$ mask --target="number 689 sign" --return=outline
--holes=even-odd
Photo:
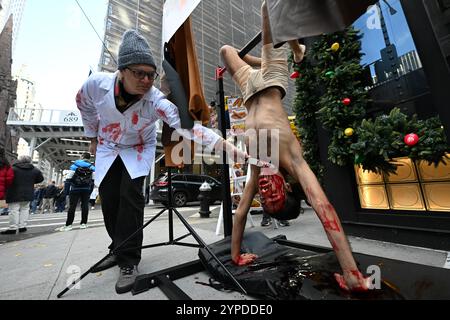
[[[61,114],[60,119],[61,122],[67,124],[81,124],[81,116],[79,113],[71,111],[71,112]]]

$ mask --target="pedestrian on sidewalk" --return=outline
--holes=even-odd
[[[18,230],[20,233],[28,231],[26,227],[29,216],[30,203],[34,197],[34,185],[43,181],[44,179],[42,172],[31,164],[31,157],[27,156],[20,156],[17,161],[13,164],[14,178],[12,185],[7,189],[6,198],[10,212],[9,215],[9,229],[5,231],[1,232],[1,234],[16,234]]]
[[[156,121],[161,120],[174,129],[183,137],[201,144],[209,146],[217,152],[229,151],[236,157],[244,159],[246,155],[212,131],[197,122],[191,130],[181,130],[181,122],[177,106],[170,102],[162,92],[153,85],[158,76],[156,64],[147,40],[135,30],[127,30],[124,34],[118,51],[118,71],[114,73],[99,73],[91,75],[82,87],[77,96],[77,106],[81,113],[85,134],[91,141],[90,152],[96,155],[96,168],[95,183],[99,188],[102,210],[107,231],[112,241],[109,247],[111,255],[91,271],[96,272],[106,269],[118,264],[120,268],[119,277],[115,287],[118,294],[130,291],[138,274],[137,267],[141,259],[145,198],[143,190],[144,179],[149,173],[155,158],[156,146]],[[120,246],[116,255],[112,255],[112,251]]]
[[[91,193],[89,203],[90,201],[91,209],[92,210],[96,209],[95,208],[96,201],[98,196],[98,189],[95,185]]]
[[[261,226],[265,227],[267,226],[271,226],[273,222],[272,219],[272,218],[269,214],[264,211],[263,212],[263,217],[261,222]],[[288,226],[290,226],[290,222],[288,220],[282,219],[277,219],[278,224],[283,227]]]
[[[38,208],[41,204],[42,202],[43,196],[45,189],[40,184],[36,184],[34,187],[34,195],[33,199],[30,204],[30,214],[36,214],[36,212]]]
[[[86,229],[87,227],[89,208],[89,198],[94,186],[93,179],[93,172],[95,171],[95,167],[89,161],[91,157],[89,151],[82,154],[81,159],[77,160],[71,165],[70,170],[67,176],[67,180],[70,181],[69,200],[69,207],[65,226],[61,227],[58,231],[68,231],[72,230],[72,225],[74,220],[76,208],[79,202],[81,201],[81,211],[82,215],[80,225],[80,229]]]
[[[55,212],[57,213],[61,213],[65,211],[66,205],[66,195],[65,191],[64,184],[62,184],[58,186],[58,192],[56,196],[55,197],[55,205],[56,209]]]
[[[44,192],[43,201],[41,209],[41,214],[45,213],[48,209],[48,213],[54,213],[55,206],[54,203],[54,199],[58,192],[58,190],[56,186],[55,181],[51,181],[51,183],[46,187]]]
[[[5,199],[6,193],[6,192],[8,188],[13,182],[14,176],[14,172],[10,164],[5,155],[5,150],[2,148],[0,148],[0,210],[5,210],[6,212],[7,206]]]

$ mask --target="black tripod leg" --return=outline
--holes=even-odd
[[[79,278],[75,281],[73,282],[57,295],[58,298],[60,298],[67,292],[71,289],[80,281],[90,273],[93,268],[94,268],[105,260],[110,256],[115,254],[118,251],[120,251],[120,248],[129,240],[135,236],[138,232],[142,230],[161,215],[166,209],[161,210],[161,211],[145,224],[134,233],[121,243],[119,244],[117,248],[116,248],[102,259],[95,264]]]
[[[176,209],[172,209],[178,217],[189,231],[198,243],[202,245],[214,259],[224,270],[230,278],[233,281],[243,294],[247,295],[246,291],[229,271],[218,258],[210,249],[206,244],[196,232]]]
[[[57,295],[57,298],[61,298],[64,294],[70,290],[79,282],[90,273],[91,273],[91,270],[100,264],[113,254],[114,253],[109,253],[103,258],[95,264],[92,266],[83,274],[77,279],[73,282]]]

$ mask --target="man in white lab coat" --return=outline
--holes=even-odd
[[[95,185],[99,187],[99,194],[102,200],[102,210],[107,231],[112,241],[108,249],[113,250],[143,225],[145,200],[142,192],[144,179],[148,175],[155,157],[156,141],[156,122],[160,119],[176,130],[185,137],[204,145],[213,146],[218,150],[225,148],[227,142],[209,129],[197,124],[188,132],[182,131],[177,107],[167,99],[163,93],[152,85],[158,76],[157,70],[148,42],[134,30],[129,30],[124,33],[118,56],[118,71],[112,74],[100,73],[91,75],[82,87],[77,96],[77,104],[82,116],[86,136],[91,139],[90,152],[96,155],[96,165]],[[142,247],[143,234],[141,230],[138,235],[126,242],[115,255],[112,255],[98,266],[93,272],[104,270],[117,264],[120,268],[119,278],[116,284],[116,293],[123,293],[131,290],[138,272],[137,267],[141,258],[141,249],[132,249]],[[232,146],[238,157],[245,158],[248,156]]]

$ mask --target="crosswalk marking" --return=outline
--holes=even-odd
[[[450,252],[447,253],[447,258],[445,264],[444,263],[444,268],[449,269],[450,269]]]
[[[62,217],[58,219],[54,218],[46,219],[32,219],[28,220],[27,227],[28,228],[38,228],[43,227],[60,226],[65,225],[66,217]],[[99,218],[95,219],[89,219],[88,222],[88,227],[98,226],[102,226],[104,225],[103,218]],[[44,223],[36,224],[32,222],[42,221],[46,221],[48,220],[60,220],[60,222],[48,223]],[[7,221],[0,222],[0,225],[4,225],[7,227],[10,223],[6,220]],[[155,215],[151,214],[153,215],[144,215],[144,218],[151,218],[155,216]],[[74,223],[75,225],[79,222],[75,221]],[[98,223],[95,222],[100,222]]]
[[[49,228],[58,229],[57,227],[64,226],[67,218],[67,212],[62,213],[56,213],[38,214],[30,215],[27,225],[27,228],[33,229],[44,228]],[[88,227],[95,227],[104,226],[103,217],[100,210],[91,211],[88,221]],[[163,210],[163,207],[155,207],[151,208],[146,207],[146,213],[144,213],[144,223],[148,222],[152,218],[159,212]],[[184,207],[180,208],[176,208],[180,213],[187,214],[189,218],[197,217],[199,209],[198,207]],[[9,220],[8,216],[0,216],[0,231],[8,229],[9,224]],[[80,217],[79,212],[77,212],[73,226],[74,229],[79,229],[79,221]],[[221,206],[216,205],[209,207],[211,211]],[[167,211],[160,216],[165,218],[168,211]],[[151,212],[147,212],[151,209]]]

